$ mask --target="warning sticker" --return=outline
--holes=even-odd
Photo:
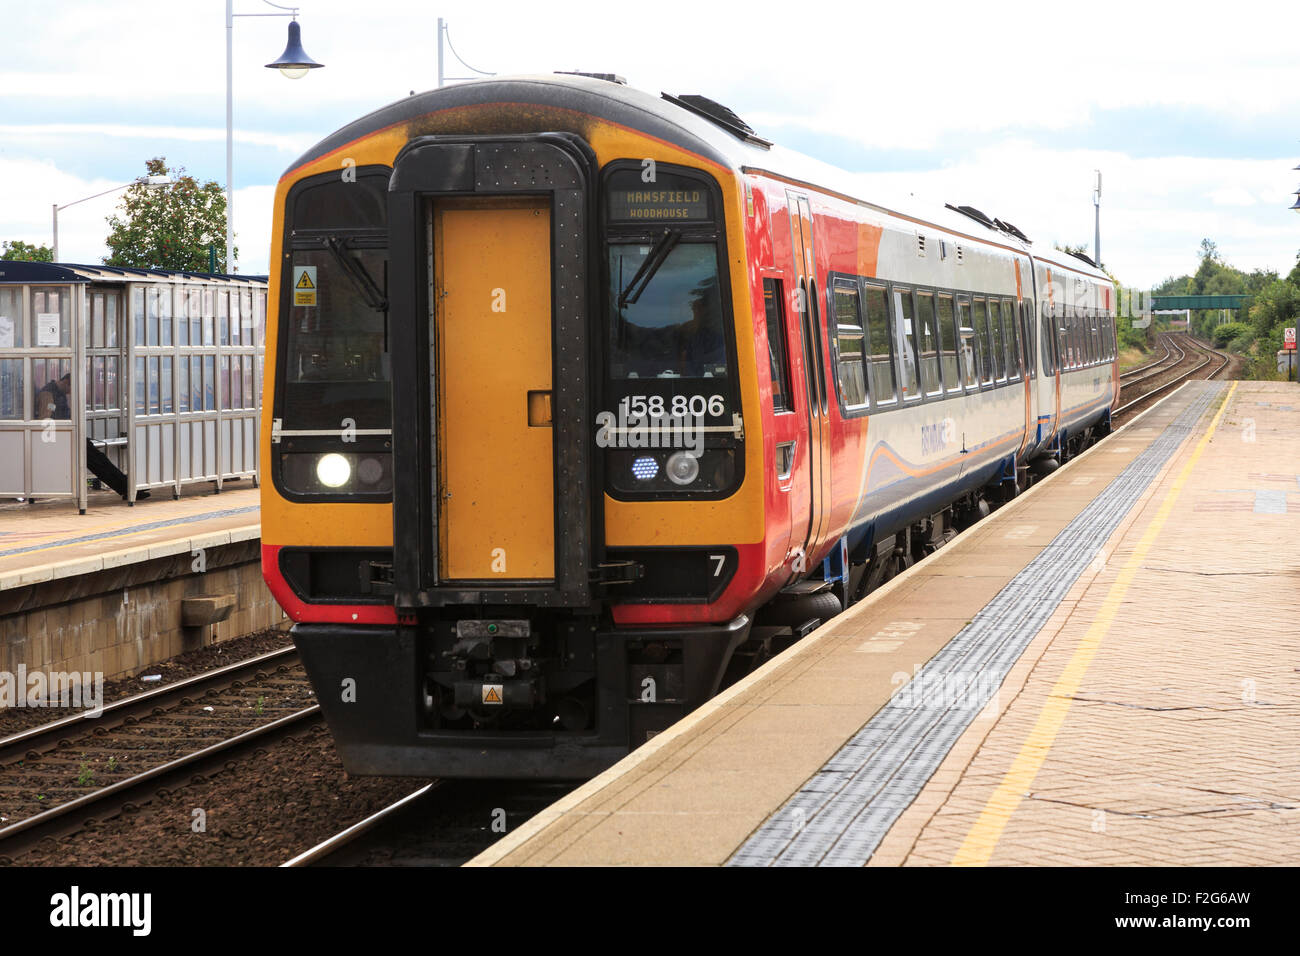
[[[502,704],[502,697],[503,685],[499,684],[484,684],[482,687],[482,703],[499,705]]]
[[[295,266],[293,270],[293,293],[295,306],[317,306],[317,267],[311,266]]]

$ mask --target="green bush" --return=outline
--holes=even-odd
[[[1226,347],[1235,339],[1252,331],[1248,324],[1239,322],[1231,322],[1215,326],[1212,333],[1212,342],[1215,347]]]

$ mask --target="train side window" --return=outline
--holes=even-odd
[[[1010,299],[1004,299],[1002,303],[1002,309],[1006,339],[1008,379],[1014,381],[1020,379],[1023,361],[1021,351],[1018,315],[1014,301]]]
[[[819,416],[820,409],[816,389],[816,373],[814,368],[813,339],[808,320],[809,311],[806,280],[801,279],[796,306],[799,311],[803,362],[805,374],[806,398],[811,415],[815,418]]]
[[[961,366],[963,385],[969,389],[978,387],[978,373],[977,369],[979,336],[975,332],[970,300],[965,296],[958,296],[957,301],[957,323],[959,338],[959,359]]]
[[[1084,323],[1082,309],[1077,306],[1073,310],[1073,320],[1072,324],[1074,343],[1074,364],[1076,368],[1083,368],[1086,364]]]
[[[783,303],[783,282],[777,279],[765,278],[763,284],[772,390],[773,412],[787,412],[793,410]]]
[[[859,306],[859,299],[856,285],[837,279],[833,285],[834,318],[836,323],[835,347],[836,376],[841,400],[847,409],[862,408],[867,404],[863,345],[864,333]]]
[[[921,381],[926,395],[940,394],[943,389],[943,383],[940,377],[939,354],[939,337],[936,327],[933,292],[918,292],[916,297],[917,307],[917,320],[919,324]]]
[[[813,341],[816,357],[816,370],[819,400],[823,416],[828,412],[828,395],[824,362],[825,349],[822,340],[822,326],[818,299],[814,280],[810,285],[811,325],[815,332]]]
[[[1069,370],[1072,366],[1071,348],[1068,335],[1069,329],[1069,314],[1063,308],[1061,313],[1053,318],[1057,328],[1058,362],[1058,367],[1063,370]]]
[[[1100,312],[1094,308],[1091,312],[1090,328],[1093,351],[1093,359],[1094,363],[1098,362],[1103,358],[1102,349],[1102,341],[1100,331]]]
[[[985,312],[985,304],[982,298],[973,297],[970,306],[970,319],[969,324],[972,330],[973,359],[975,384],[978,384],[983,375],[986,363],[984,334],[982,328],[982,323]]]
[[[894,339],[887,301],[886,288],[867,284],[865,288],[866,324],[867,338],[866,351],[870,358],[870,385],[871,393],[877,406],[896,402],[898,397],[894,357]]]
[[[1063,364],[1066,369],[1073,369],[1077,367],[1077,327],[1073,307],[1067,307],[1064,321],[1065,335],[1065,356]]]
[[[954,299],[951,293],[940,293],[938,297],[938,330],[940,339],[942,376],[949,392],[961,392],[962,382],[958,365],[958,344],[960,340],[960,327],[954,305]]]
[[[895,323],[902,351],[901,359],[902,375],[901,382],[903,398],[907,400],[919,399],[921,395],[919,380],[919,354],[911,290],[895,286],[893,292]]]
[[[993,355],[993,364],[996,380],[999,384],[1007,381],[1008,374],[1006,362],[1007,350],[1005,343],[1005,331],[1003,325],[1000,300],[991,298],[988,303],[990,315],[991,344]]]
[[[1020,304],[1020,317],[1022,333],[1022,347],[1024,352],[1027,372],[1032,380],[1037,377],[1037,352],[1034,346],[1033,323],[1033,310],[1029,300],[1023,300]]]
[[[1040,341],[1042,352],[1042,366],[1046,375],[1054,375],[1057,368],[1054,355],[1056,341],[1055,326],[1050,305],[1045,301],[1042,305],[1042,315],[1040,323]]]
[[[993,383],[995,375],[991,334],[986,300],[981,297],[973,300],[973,325],[976,335],[977,356],[981,384],[986,385]]]

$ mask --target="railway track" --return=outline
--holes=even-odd
[[[408,866],[431,867],[460,866],[576,787],[580,782],[545,783],[530,781],[434,780],[280,865],[284,867],[328,866]]]
[[[1117,407],[1112,414],[1117,420],[1120,416],[1131,416],[1139,406],[1143,406],[1152,399],[1174,388],[1197,375],[1210,366],[1215,365],[1203,378],[1212,379],[1223,371],[1229,363],[1229,356],[1201,343],[1189,335],[1181,336],[1182,344],[1188,345],[1191,349],[1183,349],[1171,333],[1164,333],[1161,340],[1170,339],[1168,343],[1181,357],[1173,364],[1125,382],[1121,376],[1122,385],[1121,398],[1125,398],[1124,390],[1129,389],[1149,379],[1176,371],[1180,373],[1167,381],[1145,390]]]
[[[237,756],[270,744],[320,718],[294,648],[287,647],[108,704],[98,717],[84,712],[0,739],[0,860],[11,860],[42,839],[71,832],[200,774],[213,773]]]
[[[1166,335],[1162,334],[1159,339],[1159,343],[1164,350],[1164,354],[1155,361],[1123,371],[1120,375],[1121,382],[1140,373],[1164,364],[1173,358],[1174,350]]]
[[[133,775],[0,829],[0,863],[9,864],[41,840],[60,838],[92,825],[95,821],[146,802],[152,798],[191,781],[225,769],[230,762],[308,728],[311,722],[320,722],[319,705],[314,705],[262,725],[138,774]]]

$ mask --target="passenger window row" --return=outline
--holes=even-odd
[[[1054,328],[1057,350],[1056,363],[1063,371],[1084,368],[1114,361],[1117,355],[1115,319],[1105,310],[1076,307],[1066,307],[1052,311],[1045,304],[1043,325],[1044,333]]]
[[[985,389],[997,388],[1037,375],[1031,349],[1025,349],[1032,323],[1032,305],[1008,296],[937,289],[863,279],[855,276],[832,275],[828,316],[836,323],[830,334],[842,411],[850,414]]]
[[[1036,379],[1038,363],[1032,341],[1033,309],[1030,301],[1005,296],[911,286],[832,273],[827,318],[829,340],[842,412],[847,415],[1010,385],[1025,378]],[[1044,375],[1101,364],[1116,359],[1115,319],[1104,310],[1071,307],[1054,310],[1044,302],[1039,337]],[[763,279],[773,407],[776,412],[794,411],[785,327],[783,285],[779,279]]]

